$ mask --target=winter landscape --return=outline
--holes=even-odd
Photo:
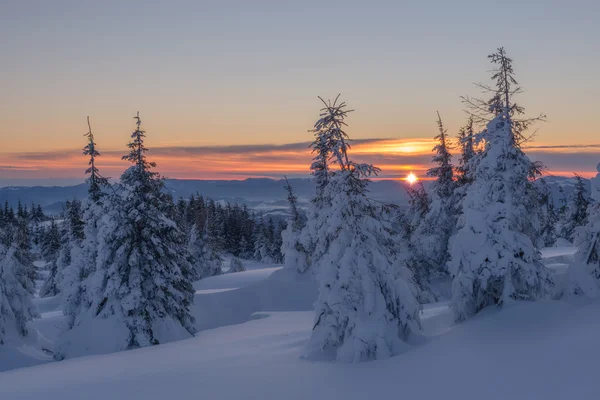
[[[0,207],[0,399],[38,400],[207,398],[212,399],[385,399],[395,397],[423,399],[600,399],[594,366],[600,358],[600,162],[595,127],[553,135],[552,120],[576,126],[568,99],[562,98],[557,116],[540,113],[525,78],[557,73],[555,67],[539,72],[529,65],[544,52],[522,42],[545,43],[533,34],[510,35],[506,25],[506,49],[499,38],[462,46],[456,52],[469,57],[443,61],[449,70],[475,63],[482,66],[459,92],[448,93],[450,85],[433,90],[455,103],[447,119],[432,97],[426,105],[403,103],[407,120],[426,112],[425,131],[412,132],[394,127],[395,136],[367,130],[384,130],[396,120],[360,119],[360,104],[377,119],[388,106],[348,101],[345,79],[326,78],[322,92],[311,94],[309,107],[287,109],[282,117],[278,98],[263,109],[265,116],[239,117],[242,124],[274,128],[263,143],[239,140],[226,116],[220,123],[232,130],[231,139],[213,138],[197,116],[165,125],[142,108],[171,107],[171,92],[154,95],[129,82],[122,84],[137,92],[125,102],[134,107],[121,128],[97,121],[104,100],[120,89],[90,83],[90,90],[56,94],[58,105],[69,97],[91,109],[64,123],[62,110],[49,120],[50,130],[75,129],[68,135],[41,134],[36,141],[20,138],[10,113],[20,113],[48,88],[33,85],[27,95],[12,96],[20,86],[11,82],[3,99],[0,123]],[[44,57],[76,72],[83,61],[60,56],[60,37],[77,47],[95,43],[101,55],[117,60],[118,33],[139,37],[117,16],[121,7],[140,14],[142,20],[164,22],[166,38],[191,17],[234,29],[204,40],[226,46],[265,29],[247,21],[273,21],[296,52],[321,37],[304,37],[294,21],[320,7],[294,5],[290,11],[275,4],[239,4],[236,13],[224,15],[222,5],[188,4],[190,12],[149,2],[133,6],[109,2],[91,6],[59,1],[53,9],[41,1],[6,5],[7,54],[19,55],[18,44],[52,45],[57,52]],[[600,6],[576,1],[566,12],[561,4],[548,5],[548,20],[535,23],[550,36],[555,18],[587,27],[590,15],[600,16]],[[395,26],[401,8],[390,5],[386,12],[347,3],[339,15],[362,22],[377,14],[382,26]],[[282,43],[247,42],[277,65],[285,55],[276,51]],[[137,70],[142,77],[155,40],[140,43]],[[278,117],[304,126],[287,139],[277,125]],[[100,35],[90,14],[114,25],[115,37]],[[514,27],[525,28],[534,10],[523,5]],[[444,45],[461,31],[440,14],[432,17],[451,32]],[[425,21],[425,9],[413,4],[404,10]],[[81,44],[72,31],[88,23],[90,28]],[[5,69],[17,81],[31,73],[10,68]],[[50,64],[31,70],[49,79]],[[244,79],[265,79],[259,72],[245,71]],[[581,77],[559,77],[575,88]],[[211,107],[227,109],[227,99],[220,98]],[[242,98],[239,102],[257,112],[262,109]],[[499,21],[514,12],[505,9],[497,14]],[[186,28],[185,43],[198,28]],[[30,37],[20,34],[38,22]],[[388,53],[368,49],[365,56]],[[246,89],[231,84],[231,94]],[[39,130],[38,119],[26,129]],[[479,55],[481,43],[492,43]],[[408,43],[430,39],[403,38]],[[55,77],[66,85],[71,77]],[[154,38],[156,31],[139,29]],[[239,60],[255,61],[248,53]]]

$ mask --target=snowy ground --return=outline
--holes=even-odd
[[[196,283],[196,315],[198,327],[203,330],[193,339],[137,350],[107,355],[86,357],[0,373],[0,399],[75,400],[199,398],[214,399],[362,399],[366,398],[461,399],[600,399],[600,387],[596,383],[596,365],[600,355],[597,339],[600,335],[600,303],[555,301],[513,304],[502,309],[489,309],[466,323],[453,325],[447,302],[425,306],[423,317],[423,337],[414,341],[412,350],[388,360],[352,365],[312,362],[302,359],[303,346],[310,334],[313,321],[312,304],[316,294],[314,284],[307,279],[298,279],[290,271],[247,263],[248,271],[211,278]],[[45,337],[51,340],[62,320],[55,299],[38,299],[43,318],[35,323]],[[0,365],[5,360],[0,352]]]

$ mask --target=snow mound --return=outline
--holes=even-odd
[[[402,393],[404,397],[423,399],[484,399],[488,400],[527,399],[562,400],[567,398],[591,399],[600,397],[600,389],[596,384],[596,364],[600,354],[596,339],[600,333],[600,303],[574,304],[556,301],[521,303],[499,309],[489,309],[465,323],[455,326],[448,332],[399,356],[384,360],[352,365],[305,361],[299,357],[310,334],[314,316],[312,312],[273,312],[254,314],[254,319],[243,324],[200,332],[195,338],[150,348],[112,354],[74,359],[0,374],[0,398],[15,400],[59,399],[64,400],[94,400],[142,398],[148,400],[201,396],[213,399],[259,398],[265,400],[342,398],[346,400],[370,398],[390,398]],[[432,304],[425,309],[424,322],[439,330],[450,315],[446,304]]]

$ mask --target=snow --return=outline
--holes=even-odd
[[[15,400],[51,399],[70,400],[143,399],[148,400],[197,396],[214,399],[335,399],[387,398],[400,394],[408,398],[433,399],[540,399],[549,400],[571,398],[591,399],[600,397],[600,388],[596,384],[594,364],[600,355],[596,342],[600,329],[600,320],[589,317],[600,313],[600,302],[578,305],[554,301],[544,301],[488,310],[465,323],[452,327],[447,324],[451,316],[446,304],[428,305],[423,316],[424,327],[427,331],[445,326],[453,330],[426,342],[399,356],[385,360],[353,365],[307,361],[301,358],[302,349],[311,332],[313,313],[309,311],[253,313],[253,319],[242,324],[203,331],[191,339],[159,346],[107,355],[86,357],[0,374],[0,398]]]
[[[578,248],[571,246],[563,246],[561,247],[552,247],[544,248],[540,250],[542,259],[544,259],[562,256],[572,256],[577,252]]]
[[[131,399],[158,400],[199,396],[211,399],[259,398],[265,400],[385,398],[401,395],[408,398],[431,399],[533,399],[556,400],[568,398],[592,399],[600,397],[600,388],[595,383],[595,366],[600,356],[597,339],[600,334],[600,302],[580,299],[576,302],[558,301],[523,302],[486,310],[464,323],[455,324],[447,301],[424,305],[421,317],[422,335],[412,340],[408,351],[389,359],[351,365],[336,363],[307,361],[302,356],[314,322],[313,303],[316,297],[316,287],[312,277],[296,274],[293,270],[246,262],[249,271],[206,278],[193,284],[196,290],[194,314],[199,333],[193,338],[163,345],[112,354],[82,357],[56,362],[38,349],[25,345],[17,349],[3,348],[0,355],[0,385],[0,399],[21,400],[127,400]],[[59,311],[56,298],[35,299],[43,318],[32,322],[45,340],[54,341],[64,318]],[[572,254],[572,248],[544,250],[542,254],[557,257]]]

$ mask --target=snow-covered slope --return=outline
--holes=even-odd
[[[372,399],[403,398],[432,399],[592,399],[600,397],[600,388],[596,384],[596,364],[600,354],[596,339],[600,333],[600,303],[577,306],[561,302],[521,303],[501,310],[491,310],[408,352],[388,360],[352,365],[311,362],[301,359],[302,348],[310,333],[313,317],[312,312],[258,313],[252,321],[202,332],[192,339],[150,348],[101,356],[87,357],[0,374],[0,398],[31,400],[47,399],[76,400],[195,398],[224,399]],[[443,306],[424,318],[426,322],[433,319],[432,327],[438,329],[448,321]]]
[[[600,301],[546,301],[512,304],[499,309],[490,308],[464,324],[453,325],[447,302],[426,305],[422,316],[423,336],[413,340],[409,351],[391,359],[352,365],[307,361],[301,357],[313,324],[312,304],[316,295],[315,283],[309,278],[279,267],[246,263],[248,271],[209,278],[196,283],[195,315],[200,332],[195,338],[149,348],[49,363],[49,357],[26,346],[0,354],[0,366],[12,356],[13,368],[48,363],[0,373],[0,399],[23,400],[85,400],[128,399],[161,400],[166,398],[249,399],[275,400],[286,399],[383,399],[401,397],[420,399],[528,399],[600,399],[600,388],[596,383],[596,365],[600,355],[597,339],[600,335]],[[54,339],[62,320],[56,299],[37,299],[43,318],[33,323],[49,341]],[[544,251],[547,257],[565,256],[571,249]]]

